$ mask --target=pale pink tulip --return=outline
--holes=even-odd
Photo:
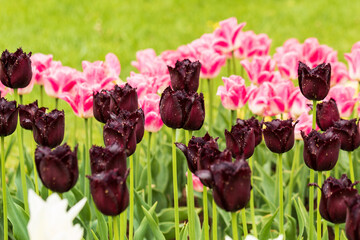
[[[246,88],[245,81],[242,77],[234,75],[231,75],[229,78],[225,77],[222,78],[223,82],[224,82],[224,86],[219,86],[217,92],[217,96],[218,94],[221,98],[222,105],[227,109],[234,110],[238,109],[245,105],[249,97],[250,89],[251,88]]]
[[[59,97],[69,103],[75,114],[79,117],[84,118],[88,118],[93,117],[93,91],[92,86],[91,86],[86,83],[79,83],[75,85],[73,93],[65,92]]]
[[[292,82],[290,81],[281,81],[279,82],[273,83],[276,96],[280,98],[279,99],[282,103],[284,107],[283,113],[288,113],[291,107],[290,102],[291,95],[295,88]]]
[[[334,62],[332,63],[331,64],[331,83],[330,81],[331,86],[335,86],[336,84],[340,84],[344,83],[349,80],[350,80],[349,72],[348,71],[345,64],[341,62]]]
[[[142,74],[131,72],[129,77],[127,79],[127,83],[132,87],[137,89],[138,98],[140,99],[144,97],[146,95],[150,93],[161,93],[161,92],[166,84],[167,83],[162,76],[149,76]]]
[[[247,23],[242,23],[238,24],[236,17],[232,17],[225,20],[224,20],[219,23],[220,26],[214,32],[214,39],[213,46],[215,50],[225,56],[230,58],[232,56],[232,52],[233,52],[239,48],[241,44],[240,39],[240,33],[242,29],[246,24]]]
[[[30,83],[27,87],[23,88],[19,88],[18,90],[18,94],[21,95],[23,95],[31,93],[31,92],[33,89],[35,82],[36,82],[34,78],[33,77]]]
[[[160,57],[166,64],[166,65],[174,67],[177,60],[181,60],[181,56],[179,52],[175,50],[165,50],[167,51],[163,51],[160,55]]]
[[[279,54],[278,56],[278,60],[277,65],[280,72],[282,76],[290,80],[294,80],[297,79],[298,74],[297,71],[299,62],[299,58],[300,58],[298,53],[294,51],[295,52],[288,52],[280,56]]]
[[[193,62],[198,60],[198,53],[194,47],[190,44],[185,44],[187,45],[182,45],[178,47],[177,51],[179,54],[179,60],[189,59],[189,60]],[[174,67],[173,65],[172,67]]]
[[[254,58],[251,62],[247,59],[243,60],[239,63],[243,66],[247,73],[251,82],[255,84],[260,85],[265,82],[272,82],[275,76],[275,71],[274,73],[275,65],[275,61],[270,58],[272,57],[268,56],[264,56],[260,57],[254,57]]]
[[[31,77],[35,80],[36,84],[43,85],[43,74],[45,71],[47,69],[51,67],[51,65],[53,57],[52,55],[47,55],[39,53],[36,53],[31,56],[31,63],[33,71],[33,76]]]
[[[153,49],[146,49],[144,50],[138,51],[136,54],[137,61],[132,61],[131,64],[136,68],[137,68],[140,73],[146,75],[151,76],[168,75],[168,71],[166,62],[160,57],[158,57]]]
[[[203,192],[203,184],[202,184],[200,179],[195,175],[192,172],[193,188],[196,192]],[[185,173],[186,175],[187,178],[187,172]]]
[[[283,46],[279,47],[276,48],[276,52],[274,55],[274,60],[277,62],[279,62],[283,55],[290,52],[294,52],[301,56],[302,52],[302,45],[298,40],[294,38],[290,38],[284,42]]]
[[[295,126],[295,139],[298,140],[302,140],[301,131],[302,131],[307,135],[311,132],[312,128],[312,115],[309,115],[308,112],[303,112],[297,120],[298,120],[298,122]],[[318,131],[318,126],[317,129]]]
[[[205,33],[207,34],[203,34],[199,39],[196,39],[190,43],[190,44],[194,50],[198,53],[196,54],[202,53],[200,52],[208,50],[212,50],[216,51],[213,48],[214,34],[212,33]]]
[[[349,75],[352,80],[360,81],[360,41],[356,43],[355,43],[352,49],[351,53],[348,53],[344,54],[344,56],[348,63],[349,67]]]
[[[291,117],[295,119],[298,119],[304,112],[308,112],[310,109],[308,105],[309,103],[310,105],[310,101],[303,96],[298,86],[295,88],[294,88],[290,96],[289,101],[289,105],[290,109],[289,112]]]
[[[202,51],[198,58],[201,64],[201,68],[200,77],[204,79],[211,79],[217,77],[221,70],[222,66],[224,66],[226,62],[226,57],[217,53],[210,49]]]
[[[335,100],[340,114],[340,117],[346,118],[351,116],[352,112],[353,112],[354,106],[358,98],[355,97],[355,93],[356,91],[353,87],[349,86],[337,85],[333,87],[332,87],[329,92],[326,98],[326,100],[330,100],[332,98]]]
[[[145,95],[139,102],[141,108],[143,109],[145,117],[145,130],[149,132],[157,132],[162,128],[163,124],[162,120],[161,119],[159,107],[160,100],[160,96],[156,94],[152,93]]]
[[[255,56],[263,56],[268,55],[271,43],[271,39],[265,34],[261,34],[257,35],[252,31],[247,31],[245,32],[241,32],[240,35],[240,47],[234,52],[236,57],[241,59],[252,58]]]

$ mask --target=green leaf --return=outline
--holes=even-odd
[[[186,225],[181,229],[180,234],[180,239],[183,240],[188,240],[188,225]]]
[[[161,232],[156,222],[150,213],[143,207],[142,208],[142,209],[148,222],[151,229],[155,238],[155,239],[160,240],[165,240],[165,238],[163,234]],[[156,206],[156,204],[153,205]]]
[[[80,212],[79,215],[81,219],[85,222],[90,222],[91,218],[91,211],[89,203],[87,200],[83,208]],[[72,192],[76,200],[75,204],[74,202],[70,202],[70,198],[69,201],[72,206],[76,204],[76,202],[78,202],[84,198],[84,195],[75,187],[74,186],[71,190],[71,194]]]
[[[92,235],[95,240],[99,240],[94,231],[92,229],[91,231]],[[102,237],[102,239],[103,239],[103,238]],[[106,237],[106,239],[107,239],[107,238]]]
[[[305,224],[307,224],[307,213],[303,213],[297,201],[293,198],[295,209],[296,211],[299,224],[299,230],[298,239],[301,239],[303,235],[304,229]]]
[[[108,239],[108,227],[103,214],[96,209],[95,210],[98,222],[98,232],[100,236],[100,239]]]
[[[264,226],[260,232],[259,235],[259,240],[268,240],[270,236],[270,232],[272,224],[279,210],[278,208],[273,215],[267,220]]]
[[[138,228],[137,226],[134,236],[134,240],[142,240],[144,239],[146,234],[148,231],[149,221],[148,223],[146,216],[145,218],[145,214],[139,226]],[[157,203],[155,203],[149,210],[148,212],[152,215],[154,216]]]

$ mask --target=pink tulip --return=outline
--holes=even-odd
[[[279,70],[282,76],[290,80],[298,79],[297,78],[298,75],[297,70],[299,62],[299,54],[296,52],[288,52],[281,56],[282,57],[279,56],[277,64]]]
[[[180,53],[178,51],[174,50],[166,50],[160,54],[160,58],[166,63],[166,65],[174,67],[176,62],[176,61],[181,59]]]
[[[286,113],[290,110],[291,105],[290,104],[290,98],[293,91],[295,87],[291,81],[281,81],[279,82],[273,83],[276,96],[280,98],[279,99],[282,103],[284,107],[284,108],[283,112]]]
[[[163,89],[167,86],[168,86],[168,78],[165,76],[149,76],[142,74],[131,72],[129,77],[127,79],[127,83],[132,87],[137,89],[138,98],[140,99],[144,97],[146,95],[150,93],[161,93]]]
[[[275,71],[274,73],[275,65],[275,61],[272,60],[270,56],[264,56],[262,57],[254,57],[254,58],[251,62],[247,59],[243,60],[240,62],[246,71],[252,83],[259,85],[265,82],[272,82],[275,76]]]
[[[234,75],[231,75],[229,78],[225,77],[222,78],[223,82],[224,82],[224,86],[219,86],[218,89],[217,93],[221,98],[222,103],[225,109],[236,110],[240,108],[245,105],[249,97],[250,88],[246,88],[245,81],[242,77]]]
[[[31,92],[33,89],[35,82],[36,82],[34,78],[33,77],[30,83],[27,87],[23,88],[19,88],[18,90],[18,94],[21,95],[23,95],[31,93]]]
[[[177,51],[179,54],[179,60],[189,59],[189,60],[193,62],[198,60],[198,53],[196,49],[190,44],[185,44],[187,45],[182,45],[178,47]],[[174,67],[173,65],[172,67]]]
[[[242,59],[251,58],[255,56],[263,56],[268,55],[271,43],[271,39],[265,34],[261,34],[257,35],[252,31],[248,31],[244,32],[240,32],[240,47],[233,53],[235,53],[235,57]]]
[[[309,100],[304,97],[301,92],[298,86],[295,88],[294,88],[290,96],[289,101],[289,105],[290,109],[289,112],[291,117],[297,119],[305,112],[308,112],[310,109],[308,105],[309,104],[310,104]]]
[[[215,51],[213,47],[214,35],[213,33],[205,33],[207,34],[203,34],[199,39],[197,39],[190,43],[190,44],[192,47],[197,53],[198,54],[204,51],[209,50],[213,50]]]
[[[198,177],[192,173],[193,185],[193,189],[197,192],[203,192],[203,185]],[[187,178],[187,172],[185,173],[186,175]]]
[[[283,112],[285,108],[284,103],[280,98],[280,97],[276,95],[275,86],[273,83],[267,82],[265,82],[259,86],[254,88],[251,92],[248,101],[248,105],[253,114],[261,116],[273,116]]]
[[[70,95],[74,87],[77,83],[77,81],[82,81],[83,77],[81,72],[80,72],[75,69],[68,67],[65,66],[56,68],[50,70],[48,74],[44,79],[44,87],[46,94],[50,96],[55,98],[59,98],[65,93],[70,93]]]
[[[143,109],[145,117],[145,130],[149,132],[157,132],[162,128],[163,124],[162,120],[161,119],[159,107],[160,100],[160,96],[156,94],[152,93],[145,95],[139,102],[141,108]]]
[[[5,97],[10,91],[11,93],[11,89],[5,86],[0,82],[0,97]]]
[[[199,60],[201,64],[201,68],[200,77],[204,79],[211,79],[217,77],[221,70],[222,66],[224,66],[226,62],[226,57],[217,53],[210,49],[208,50],[204,50],[199,56]]]
[[[355,44],[352,49],[351,53],[344,54],[344,56],[348,63],[349,67],[349,75],[352,80],[360,81],[360,41],[356,43]]]
[[[352,112],[353,112],[354,106],[358,98],[355,97],[355,93],[356,91],[353,87],[349,86],[337,85],[333,87],[332,87],[329,92],[326,98],[326,100],[330,100],[332,98],[335,100],[340,114],[340,117],[346,118],[351,116]]]
[[[225,20],[224,20],[219,23],[220,27],[215,30],[214,33],[214,39],[213,46],[215,50],[225,56],[230,58],[232,56],[232,52],[236,50],[240,47],[241,44],[240,39],[240,33],[242,29],[246,24],[247,23],[242,23],[238,24],[236,17],[232,17]]]
[[[146,49],[144,50],[138,51],[136,54],[137,61],[132,61],[131,64],[136,68],[137,68],[140,73],[149,76],[151,76],[168,75],[168,71],[166,62],[160,57],[158,57],[153,49]]]
[[[60,97],[62,99],[69,103],[69,104],[72,108],[75,114],[79,117],[84,118],[88,118],[93,117],[93,91],[92,87],[94,87],[86,83],[79,83],[75,85],[73,93],[68,92],[64,92]]]
[[[350,79],[349,73],[347,69],[345,64],[341,62],[333,62],[335,63],[331,63],[331,72],[332,70],[331,77],[331,83],[330,81],[331,86],[335,86],[336,84],[340,84],[344,83]]]
[[[40,53],[36,53],[31,56],[31,61],[33,72],[33,79],[35,80],[36,84],[43,85],[43,74],[45,71],[47,69],[51,67],[52,63],[53,56],[51,55],[45,55]]]
[[[302,131],[307,135],[311,132],[312,128],[312,115],[310,115],[306,112],[303,112],[298,119],[298,123],[295,126],[295,139],[298,140],[302,140],[301,131]],[[318,131],[318,126],[317,129]]]

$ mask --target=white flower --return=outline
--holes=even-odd
[[[42,200],[42,198],[35,194],[34,190],[29,190],[29,197],[30,219],[27,228],[31,240],[81,240],[83,236],[83,229],[78,225],[80,224],[73,225],[73,221],[86,203],[86,198],[83,199],[74,206],[67,212],[68,201],[66,199],[62,200],[57,194],[53,194],[48,197],[46,201]]]

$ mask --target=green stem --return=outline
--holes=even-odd
[[[44,101],[43,102],[44,98],[44,89],[43,85],[40,85],[40,106],[38,107],[41,107],[45,106],[43,105]]]
[[[309,240],[313,240],[314,232],[314,189],[315,188],[311,187],[309,189],[309,229],[310,227],[309,234]],[[313,100],[313,114],[312,129],[316,129],[316,109],[317,101],[315,100]],[[315,178],[314,175],[314,170],[310,169],[310,183],[313,183]]]
[[[27,213],[29,213],[28,197],[25,172],[25,164],[22,141],[22,137],[20,124],[20,120],[19,118],[16,131],[17,131],[18,144],[20,163],[21,181],[22,185],[23,197],[25,209],[26,214]],[[20,102],[19,99],[18,90],[16,89],[14,89],[15,100],[19,103]]]
[[[282,158],[282,154],[278,154],[278,166],[279,172],[278,170],[279,190],[279,203],[280,207],[279,214],[280,212],[279,218],[280,216],[279,224],[280,222],[280,234],[283,234],[285,237],[284,224],[284,216],[283,199],[283,183]]]
[[[150,154],[151,148],[150,150],[151,142],[151,132],[148,132],[148,136],[147,153],[147,175],[148,193],[148,200],[147,202],[149,206],[152,206],[152,183],[151,166],[151,152]]]
[[[217,206],[213,197],[212,202],[212,234],[213,238],[211,239],[216,240],[218,239],[217,234]]]
[[[55,98],[55,109],[58,109],[59,99],[57,98]]]
[[[209,233],[208,216],[208,208],[207,191],[207,187],[205,186],[203,186],[203,210],[204,218],[203,225],[205,237],[205,240],[209,240]]]
[[[124,212],[121,212],[119,217],[120,219],[120,225],[119,223],[120,229],[120,240],[124,240],[124,238],[126,234],[126,229],[124,227],[124,215],[126,214],[126,210],[122,211]]]
[[[209,104],[209,114],[208,118],[209,122],[209,127],[208,131],[211,132],[213,124],[213,115],[212,111],[213,107],[213,91],[212,89],[213,81],[212,81],[209,79],[207,79],[208,87]]]
[[[323,228],[324,232],[326,228],[327,230],[327,221],[323,221]],[[330,177],[330,171],[326,171],[325,173],[325,177],[326,179]]]
[[[178,195],[177,176],[177,166],[176,151],[176,147],[174,143],[175,143],[176,139],[176,129],[172,129],[172,161],[173,181],[174,201],[174,206],[175,226],[175,239],[178,240],[180,239],[179,222],[178,199]]]
[[[237,240],[239,239],[238,235],[237,222],[237,217],[236,212],[232,212],[231,214],[232,218],[232,226],[233,240]]]
[[[289,186],[288,196],[287,201],[288,201],[287,208],[287,214],[291,215],[291,211],[292,203],[291,198],[292,198],[294,179],[295,178],[294,175],[298,160],[299,160],[300,144],[297,139],[297,141],[295,143],[295,149],[293,161],[291,170]]]
[[[353,183],[355,182],[354,170],[353,165],[352,156],[352,152],[348,151],[350,152],[348,152],[349,162],[350,178]]]
[[[84,173],[84,177],[85,179],[87,174],[88,176],[90,173],[90,169],[89,152],[88,154],[89,148],[89,132],[88,119],[86,118],[84,118],[85,126],[85,137],[86,135],[85,144],[85,164]],[[84,184],[85,189],[84,190],[85,196],[89,199],[90,199],[90,195],[89,184]],[[86,182],[86,180],[83,181]],[[89,201],[90,203],[90,200]]]
[[[245,239],[248,234],[247,224],[246,215],[246,208],[244,207],[241,211],[242,217],[242,222],[243,228],[244,238],[245,236]]]
[[[234,55],[234,51],[232,51],[232,55],[233,69],[233,74],[236,75],[236,60]]]
[[[254,198],[254,194],[253,190],[251,190],[250,195],[250,207],[251,217],[253,233],[254,237],[258,238],[257,237],[257,229],[255,221],[255,215]],[[249,165],[252,172],[251,177],[251,184],[253,187],[253,157],[250,157],[249,160]]]
[[[229,125],[229,131],[231,131],[231,127],[232,129],[234,119],[236,119],[236,114],[237,116],[236,110],[231,110],[230,118]]]
[[[227,59],[227,76],[229,77],[231,74],[231,63],[230,59]]]
[[[313,100],[313,114],[312,129],[314,129],[315,131],[316,127],[316,113],[317,101],[315,100]]]
[[[189,225],[190,230],[189,233],[190,240],[195,240],[195,218],[194,201],[193,182],[192,174],[190,170],[188,168],[187,172],[187,176],[188,194],[188,199]],[[186,142],[188,143],[191,137],[192,133],[191,131],[186,131],[185,134],[186,138]]]
[[[318,171],[318,185],[319,187],[317,189],[317,221],[317,240],[321,240],[321,223],[320,206],[321,191],[322,177],[322,172],[320,171]]]
[[[7,209],[7,203],[6,188],[6,184],[5,165],[5,157],[4,136],[1,136],[1,169],[2,185],[2,189],[3,207],[3,217],[4,235],[4,239],[8,239],[8,228]]]
[[[134,159],[132,154],[129,158],[130,166],[130,205],[129,212],[130,210],[129,217],[129,240],[132,240],[133,238],[133,234],[134,212]]]
[[[108,223],[109,235],[109,239],[112,240],[113,240],[113,219],[114,217],[109,216],[108,219]]]
[[[335,228],[334,234],[335,236],[335,240],[339,240],[340,231],[339,230],[339,224],[335,224],[334,228]]]
[[[113,226],[114,232],[115,240],[119,240],[119,225],[118,220],[119,216],[113,216],[112,219],[113,219],[113,223],[114,227]]]
[[[38,176],[35,160],[35,157],[32,157],[33,163],[33,172],[34,176],[35,190],[36,194],[39,195],[39,191]],[[32,139],[31,143],[32,141],[32,145],[31,149],[34,150],[34,142]]]

